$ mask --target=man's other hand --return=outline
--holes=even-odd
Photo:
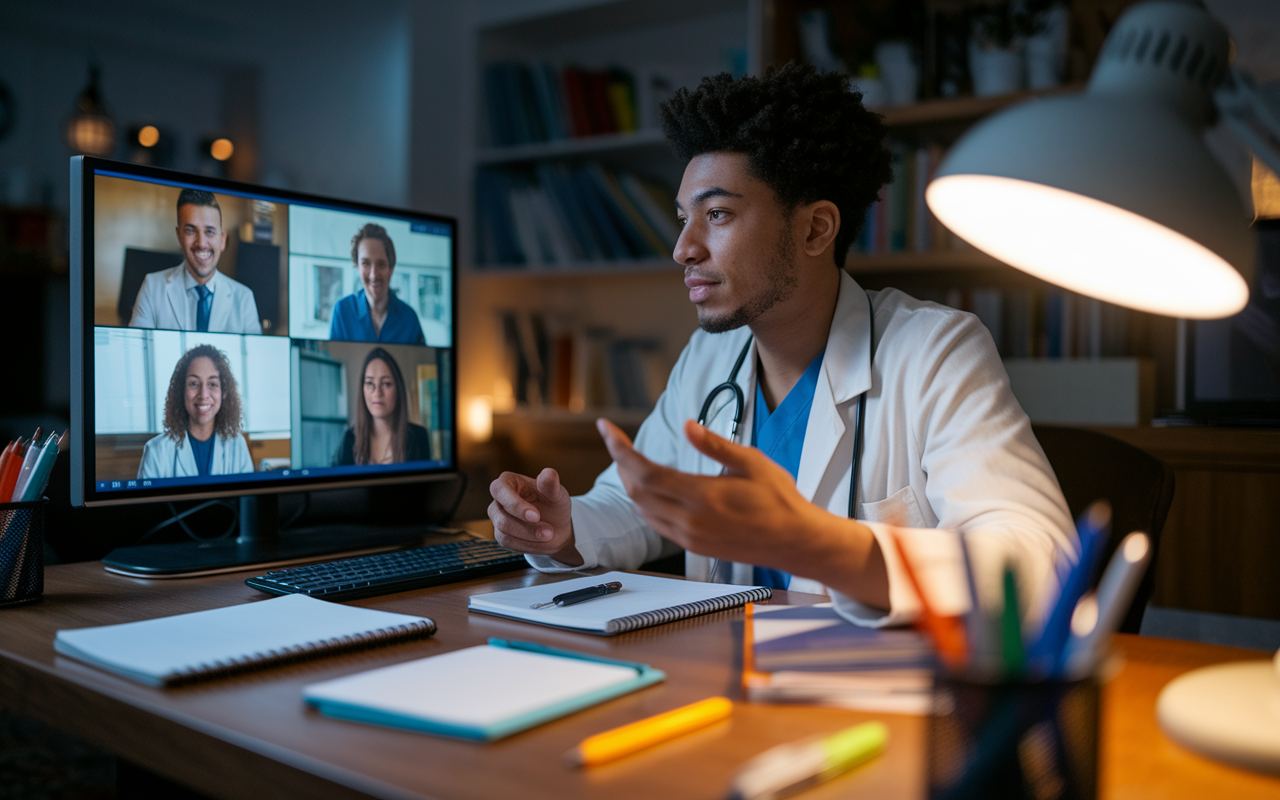
[[[487,510],[494,527],[496,540],[504,547],[522,553],[549,556],[564,564],[581,565],[583,561],[575,546],[571,518],[571,500],[554,469],[546,468],[535,478],[506,471],[489,485],[493,501]]]

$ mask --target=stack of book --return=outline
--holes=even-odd
[[[598,69],[585,69],[574,66],[560,68],[548,63],[497,62],[487,65],[483,71],[484,89],[492,143],[496,146],[510,146],[605,134],[630,132],[653,125],[649,119],[642,119],[642,95],[648,85],[642,80],[639,85],[632,72],[617,66]]]
[[[851,249],[851,254],[878,255],[893,253],[942,251],[967,246],[951,234],[929,210],[925,198],[925,190],[945,153],[938,144],[914,148],[900,142],[890,142],[889,146],[892,158],[893,180],[881,189],[879,200],[868,209],[861,230]]]
[[[627,261],[670,257],[679,234],[675,216],[673,192],[626,172],[612,172],[593,162],[572,167],[562,163],[541,162],[530,172],[482,169],[477,172],[478,264],[487,265],[569,268],[578,262]]]
[[[935,659],[930,643],[916,631],[862,628],[840,618],[830,603],[807,606],[750,606],[745,620],[743,685],[747,698],[754,701],[811,703],[887,713],[924,714],[929,709]]]

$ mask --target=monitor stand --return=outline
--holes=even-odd
[[[182,578],[253,569],[261,569],[310,561],[337,554],[348,556],[401,549],[420,545],[436,529],[427,525],[379,527],[352,524],[319,526],[280,532],[278,516],[278,494],[240,497],[239,536],[224,540],[131,546],[114,550],[101,560],[108,571],[127,576],[145,578]]]

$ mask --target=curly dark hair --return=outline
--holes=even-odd
[[[704,153],[731,152],[747,154],[749,172],[768,185],[788,215],[800,206],[825,199],[837,205],[842,223],[834,242],[834,264],[842,266],[846,255],[881,187],[892,179],[891,157],[884,144],[886,130],[881,116],[865,109],[859,92],[851,92],[848,77],[838,73],[819,74],[812,66],[791,62],[781,68],[769,68],[763,77],[746,76],[737,80],[726,73],[704,78],[693,92],[681,87],[659,108],[664,133],[678,158],[686,161]]]
[[[196,357],[208,357],[218,371],[221,390],[221,404],[214,420],[214,432],[224,440],[240,434],[241,409],[236,382],[224,353],[211,345],[203,344],[189,349],[178,361],[173,372],[166,397],[164,413],[164,428],[167,435],[176,442],[180,442],[187,432],[189,417],[185,402],[185,381],[190,364]]]
[[[387,256],[389,268],[394,269],[396,262],[396,254],[394,245],[390,236],[384,227],[373,223],[366,223],[353,237],[351,243],[351,256],[353,263],[358,265],[358,250],[360,242],[366,238],[380,241],[383,245]]]

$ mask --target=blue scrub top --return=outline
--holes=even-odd
[[[192,452],[197,469],[198,476],[206,476],[211,474],[212,459],[215,434],[203,441],[197,439],[188,432],[187,438],[192,448]]]
[[[334,307],[331,323],[330,340],[412,344],[425,345],[425,339],[417,315],[409,305],[398,299],[394,293],[389,296],[388,312],[380,333],[375,335],[365,290],[361,289],[343,298]]]
[[[793,478],[797,478],[808,420],[825,350],[810,363],[798,382],[772,412],[768,410],[762,389],[757,381],[751,443],[789,472]],[[790,574],[779,570],[756,566],[753,570],[753,584],[786,590],[791,578]]]

